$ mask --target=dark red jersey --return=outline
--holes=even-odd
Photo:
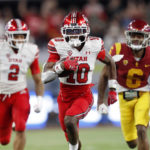
[[[120,85],[126,88],[131,89],[135,89],[143,87],[147,85],[148,83],[148,79],[150,72],[150,46],[146,47],[145,50],[144,56],[139,60],[136,60],[136,59],[133,54],[131,48],[126,45],[128,44],[122,43],[116,43],[111,47],[110,51],[110,55],[113,56],[118,55],[122,55],[122,58],[118,61],[116,62],[117,72],[117,80]]]

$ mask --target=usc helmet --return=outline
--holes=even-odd
[[[126,29],[125,34],[127,41],[128,46],[132,48],[134,50],[139,50],[148,46],[148,42],[149,38],[150,27],[145,21],[139,20],[133,20],[133,22],[132,20],[128,26],[127,31]],[[134,37],[139,37],[138,39]]]
[[[83,42],[85,42],[87,37],[90,32],[90,28],[89,25],[88,20],[85,16],[85,15],[79,12],[72,12],[70,13],[65,17],[61,28],[61,32],[63,36],[66,40],[71,46],[76,47],[80,46]],[[73,37],[78,37],[76,38]]]
[[[12,19],[9,21],[8,22],[5,27],[5,32],[7,39],[9,45],[13,48],[14,48],[18,50],[22,48],[24,44],[24,43],[28,42],[29,38],[30,31],[29,30],[27,26],[22,20],[18,19]],[[17,39],[16,40],[15,35],[24,35],[24,38],[22,39]]]

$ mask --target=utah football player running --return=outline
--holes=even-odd
[[[42,74],[42,79],[44,83],[48,82],[55,79],[58,75],[60,82],[60,91],[58,96],[59,116],[60,125],[65,133],[66,138],[69,143],[69,150],[81,150],[81,143],[79,139],[78,129],[79,127],[79,120],[84,118],[90,110],[92,106],[93,102],[93,97],[90,89],[92,85],[92,76],[95,65],[95,61],[97,60],[101,61],[110,66],[110,88],[113,88],[116,77],[116,71],[115,64],[110,55],[106,52],[104,48],[104,44],[102,39],[98,37],[92,37],[88,36],[90,32],[89,24],[87,18],[82,13],[78,12],[72,12],[67,16],[65,18],[63,24],[61,28],[61,31],[63,38],[55,38],[50,40],[48,44],[48,51],[50,55],[44,67],[44,71]],[[100,105],[100,109],[105,110],[105,104]],[[113,96],[116,91],[112,91],[112,95],[115,99],[117,98]]]
[[[37,104],[35,107],[35,111],[40,112],[40,107],[38,102],[42,100],[43,90],[44,90],[42,81],[41,80],[40,70],[38,62],[38,52],[39,54],[38,47],[34,44],[28,43],[29,35],[29,30],[27,26],[24,22],[19,19],[11,19],[6,25],[6,33],[7,41],[1,41],[0,44],[0,144],[7,145],[10,141],[11,134],[12,128],[12,123],[15,122],[15,128],[16,134],[13,147],[13,150],[23,150],[25,145],[25,134],[26,122],[28,118],[30,110],[29,99],[29,93],[27,87],[26,78],[26,74],[29,67],[31,70],[32,76],[35,83],[35,89],[37,97]]]
[[[120,108],[121,118],[121,125],[123,134],[125,139],[127,143],[130,148],[134,148],[138,145],[138,150],[149,150],[149,147],[147,135],[147,128],[149,121],[150,99],[150,95],[149,93],[150,89],[148,83],[148,78],[150,74],[150,47],[148,44],[150,27],[145,21],[139,20],[134,20],[129,24],[128,28],[125,32],[127,43],[115,43],[110,50],[110,53],[113,57],[116,63],[117,71],[117,83],[118,81],[117,89],[119,97]],[[102,98],[107,85],[108,75],[108,71],[107,66],[103,68],[103,73],[100,79],[101,84],[99,88],[104,90],[99,91]],[[103,103],[103,98],[99,99],[99,103]]]

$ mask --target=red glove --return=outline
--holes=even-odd
[[[117,95],[116,91],[112,90],[110,90],[108,94],[108,106],[116,102],[117,100]]]
[[[65,61],[64,62],[63,61],[65,70],[74,71],[77,69],[78,63],[78,59],[77,58],[73,59],[74,58],[67,57]]]

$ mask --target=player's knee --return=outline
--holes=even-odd
[[[146,127],[145,126],[141,126],[141,125],[137,127],[137,130],[138,138],[142,140],[143,139],[145,139],[146,135]]]
[[[138,141],[135,140],[131,141],[127,142],[127,143],[130,149],[131,147],[132,149],[136,147],[137,146],[137,142]]]
[[[21,121],[21,120],[17,122],[16,122],[15,126],[15,130],[18,131],[24,131],[26,126],[25,125],[25,121]]]
[[[8,127],[0,130],[0,143],[1,145],[5,145],[9,144],[11,135],[11,126]]]
[[[64,119],[64,121],[66,128],[73,128],[76,123],[76,118],[70,116],[66,116]]]

